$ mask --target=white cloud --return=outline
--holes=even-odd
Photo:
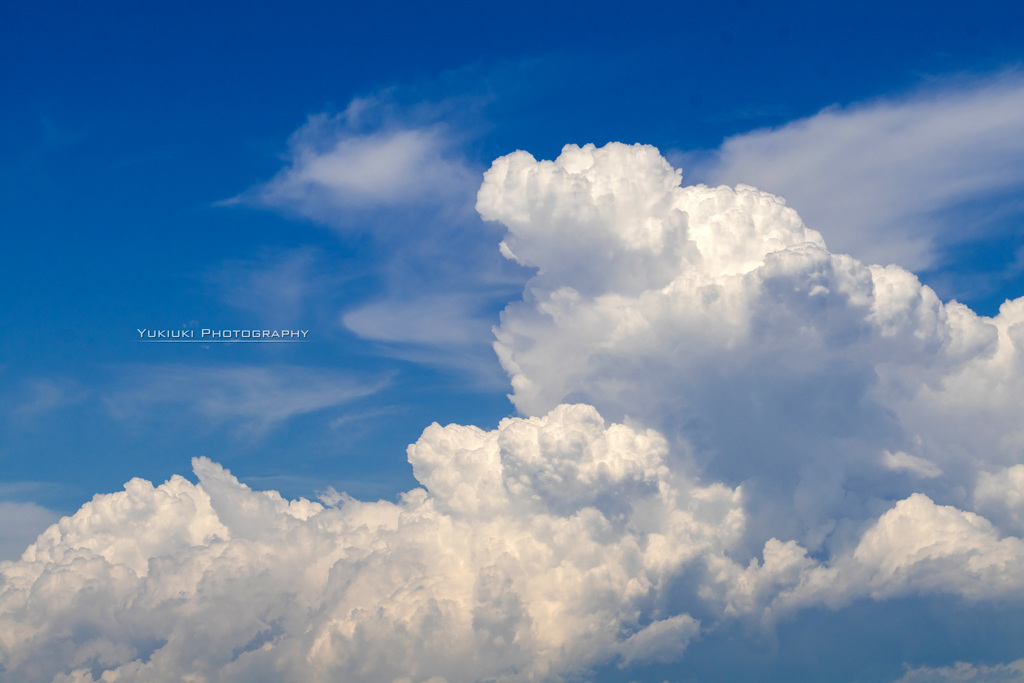
[[[945,303],[900,266],[868,266],[848,256],[831,254],[818,234],[777,197],[749,187],[679,187],[679,176],[654,148],[613,144],[603,148],[567,146],[556,161],[537,161],[523,151],[498,159],[487,173],[477,201],[482,216],[507,226],[506,252],[537,271],[522,302],[510,304],[502,314],[495,348],[512,381],[514,405],[524,414],[540,414],[564,400],[589,402],[611,419],[629,417],[664,431],[673,442],[693,444],[679,456],[713,479],[744,485],[753,516],[748,551],[757,553],[769,538],[794,539],[811,550],[851,544],[862,524],[897,500],[920,490],[943,504],[967,504],[967,488],[980,471],[1014,463],[1024,448],[1024,379],[1023,298],[1006,304],[997,318],[982,318],[956,302]]]
[[[344,326],[361,337],[390,342],[414,342],[441,345],[463,345],[481,340],[490,329],[490,325],[478,315],[479,299],[467,293],[453,293],[448,295],[428,295],[402,300],[388,300],[370,303],[345,313],[342,318]]]
[[[870,265],[835,253],[780,198],[750,187],[680,187],[680,175],[651,147],[612,144],[603,148],[567,146],[553,163],[519,152],[495,161],[477,197],[481,216],[505,224],[504,254],[535,271],[521,300],[502,313],[495,349],[512,382],[512,401],[525,417],[505,420],[492,432],[470,426],[429,426],[407,453],[420,487],[393,502],[360,502],[328,489],[321,499],[340,508],[251,490],[211,461],[195,460],[196,486],[179,477],[157,487],[136,479],[121,493],[102,496],[48,530],[20,561],[0,565],[0,660],[19,680],[50,680],[63,673],[91,682],[102,672],[135,680],[178,680],[186,675],[221,680],[557,681],[606,663],[626,667],[677,659],[730,619],[771,626],[802,608],[942,595],[973,602],[1024,600],[1024,540],[1012,534],[1019,523],[1018,464],[1024,444],[1024,298],[1006,303],[995,318],[980,317],[958,302],[945,303],[903,267]],[[239,369],[199,381],[194,368],[148,370],[139,401],[190,403],[220,421],[276,421],[346,399],[367,386],[304,371]],[[369,314],[352,319],[398,341],[403,333]]]
[[[289,166],[255,191],[258,201],[266,205],[292,210],[313,219],[337,226],[349,225],[346,211],[404,204],[423,204],[438,206],[461,199],[474,186],[477,176],[443,126],[439,124],[390,125],[382,129],[365,132],[353,126],[351,113],[346,112],[335,116],[323,114],[312,116],[292,137],[289,144]]]
[[[101,495],[44,533],[19,562],[0,564],[0,654],[8,675],[24,680],[48,680],[63,672],[90,681],[102,671],[136,680],[180,680],[187,675],[224,680],[444,680],[553,680],[601,662],[677,658],[699,631],[698,621],[684,613],[656,616],[653,608],[675,574],[709,556],[719,556],[743,525],[739,492],[717,485],[702,487],[668,470],[664,461],[667,445],[657,433],[605,424],[591,407],[563,405],[544,418],[505,419],[496,431],[433,424],[409,450],[409,459],[424,489],[409,491],[399,503],[346,501],[339,509],[250,490],[208,459],[195,460],[196,486],[177,476],[159,487],[135,479],[120,493]]]
[[[495,253],[496,229],[482,223],[471,207],[483,168],[467,158],[464,148],[474,126],[480,98],[469,95],[408,106],[398,106],[399,92],[387,91],[368,97],[354,99],[341,114],[314,116],[290,138],[288,165],[272,179],[248,191],[232,202],[245,202],[294,213],[345,232],[358,232],[370,238],[360,268],[380,283],[373,300],[347,301],[339,318],[344,328],[363,338],[383,343],[375,347],[382,353],[455,370],[489,386],[500,372],[489,346],[493,313],[521,288],[525,275]]]
[[[885,468],[894,471],[906,471],[923,478],[933,478],[942,475],[942,470],[932,463],[922,458],[900,451],[894,453],[884,449],[882,453],[882,463]]]
[[[729,137],[711,158],[694,159],[693,173],[711,183],[748,183],[786,197],[812,227],[822,232],[835,253],[848,253],[867,263],[897,263],[913,270],[933,265],[938,245],[979,239],[978,228],[942,218],[944,213],[967,200],[988,199],[1007,190],[1019,191],[1024,185],[1024,79],[1012,72],[983,81],[937,83],[911,96],[825,109],[816,115],[777,127]]]
[[[699,622],[688,615],[684,614],[657,621],[629,637],[615,649],[623,657],[620,666],[624,667],[634,662],[669,662],[677,660],[683,653],[693,638],[699,634]]]
[[[806,563],[798,577],[773,600],[772,609],[786,611],[798,606],[822,604],[840,608],[857,599],[869,597],[878,600],[914,595],[951,594],[975,600],[999,598],[1024,598],[1024,540],[1014,537],[1003,537],[988,520],[974,513],[936,504],[924,494],[915,493],[886,512],[866,530],[852,551],[830,559],[827,564]]]
[[[401,298],[394,297],[355,306],[341,315],[341,325],[359,337],[379,343],[378,348],[393,357],[423,365],[436,367],[455,375],[463,387],[489,391],[503,391],[507,386],[507,380],[490,347],[492,321],[486,309],[494,307],[490,296],[480,290],[473,292],[417,292]]]
[[[399,503],[358,501],[335,492],[324,498],[340,508],[251,490],[209,459],[193,460],[198,486],[178,476],[158,487],[136,478],[120,493],[101,495],[46,531],[18,562],[0,563],[0,659],[17,680],[116,679],[167,681],[193,676],[223,680],[560,680],[602,663],[634,664],[677,660],[702,630],[701,622],[669,601],[687,571],[706,577],[692,598],[718,609],[721,617],[778,613],[821,602],[837,608],[860,596],[880,599],[916,592],[947,592],[975,599],[1020,593],[1024,541],[998,538],[990,524],[975,514],[937,505],[919,493],[899,503],[868,529],[853,552],[822,566],[792,541],[771,540],[746,569],[730,559],[746,524],[741,491],[716,484],[702,486],[667,467],[668,443],[656,432],[606,424],[592,407],[562,405],[544,418],[507,418],[491,433],[475,427],[431,425],[407,452],[422,487],[404,494]]]
[[[272,179],[254,187],[226,203],[252,203],[293,212],[332,227],[367,232],[390,242],[413,239],[437,213],[448,222],[470,218],[473,193],[478,185],[481,168],[469,160],[462,149],[473,128],[478,104],[472,96],[453,96],[434,102],[421,100],[415,104],[400,104],[404,90],[393,88],[364,97],[355,97],[343,111],[334,114],[322,113],[313,115],[289,137],[286,164]],[[373,211],[382,211],[383,220],[375,220]],[[439,229],[445,221],[430,227]]]
[[[864,534],[853,554],[852,559],[874,571],[868,583],[875,598],[912,590],[922,592],[950,592],[971,597],[986,597],[1020,593],[1024,586],[1024,541],[1014,537],[1000,538],[1001,534],[985,519],[973,513],[959,510],[951,506],[939,506],[922,494],[913,494],[886,513]]]

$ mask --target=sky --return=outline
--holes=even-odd
[[[382,681],[1024,681],[1024,11],[1012,3],[761,3],[733,0],[721,3],[379,3],[9,2],[0,7],[0,219],[6,246],[0,258],[0,681],[324,680]],[[147,343],[145,332],[203,330],[300,331],[295,343]]]

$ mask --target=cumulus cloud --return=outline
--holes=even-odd
[[[791,587],[784,586],[769,609],[776,610],[818,604],[840,607],[860,598],[879,600],[910,595],[948,594],[974,599],[1008,598],[1019,599],[1024,596],[1024,540],[1014,537],[1003,537],[988,520],[974,513],[936,504],[925,495],[917,493],[898,502],[866,530],[853,550],[833,558],[823,566],[807,561]]]
[[[407,452],[419,487],[393,502],[362,502],[328,489],[319,503],[251,490],[208,459],[193,461],[198,485],[177,476],[159,487],[136,479],[121,493],[102,495],[47,531],[18,561],[0,565],[0,658],[12,680],[178,680],[186,676],[218,680],[516,681],[572,679],[599,665],[630,667],[677,660],[726,623],[773,626],[807,608],[846,609],[854,602],[950,596],[965,602],[1024,601],[1024,543],[1019,534],[1024,426],[1024,298],[1007,302],[992,319],[938,296],[902,267],[870,265],[836,253],[781,198],[752,187],[682,187],[680,175],[653,147],[615,144],[566,147],[555,161],[538,161],[524,151],[500,158],[485,175],[476,206],[484,218],[504,225],[503,255],[534,271],[521,300],[507,306],[495,330],[497,355],[512,381],[511,400],[522,415],[492,429],[431,425]],[[338,398],[307,376],[302,382],[260,384],[280,396],[282,418]],[[203,409],[233,418],[278,414],[264,404],[214,394]],[[978,676],[1002,672],[964,664],[959,671]],[[907,669],[921,680],[946,669]],[[388,328],[370,315],[352,323]]]
[[[0,648],[6,676],[24,680],[117,680],[180,680],[188,675],[221,680],[551,680],[603,661],[672,660],[700,633],[699,621],[685,613],[665,614],[659,605],[673,575],[707,557],[720,556],[743,524],[740,492],[717,484],[702,487],[665,466],[666,441],[654,432],[605,423],[591,406],[561,406],[543,418],[505,419],[495,431],[433,424],[409,450],[409,460],[423,488],[407,492],[397,504],[346,499],[338,508],[251,490],[208,459],[194,460],[197,486],[178,476],[159,486],[135,479],[120,493],[100,495],[42,535],[20,561],[0,564]]]
[[[968,232],[961,219],[943,220],[943,214],[969,200],[985,199],[989,203],[1002,192],[1024,188],[1024,79],[1014,72],[982,81],[936,83],[911,96],[843,107],[831,107],[815,115],[776,127],[729,137],[710,158],[694,159],[693,171],[711,183],[748,183],[786,197],[811,226],[823,232],[834,252],[847,253],[867,263],[896,263],[914,270],[934,265],[937,246],[980,238],[977,224]]]
[[[866,265],[849,256],[829,253],[820,233],[809,229],[782,199],[751,187],[681,187],[680,176],[652,147],[611,144],[603,148],[567,146],[555,161],[538,161],[524,151],[497,160],[485,176],[477,201],[482,216],[506,225],[505,255],[537,270],[521,302],[510,304],[502,314],[495,348],[512,382],[511,400],[523,414],[539,414],[566,400],[589,402],[611,419],[630,417],[658,429],[679,445],[679,459],[714,479],[744,486],[758,522],[749,529],[752,554],[771,537],[794,539],[810,549],[849,547],[864,524],[899,499],[920,491],[942,504],[968,505],[969,488],[980,472],[1015,463],[1024,447],[1024,374],[1020,370],[1024,357],[1024,298],[1006,303],[996,318],[982,318],[955,301],[945,303],[901,266]]]

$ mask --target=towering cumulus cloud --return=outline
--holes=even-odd
[[[865,520],[890,507],[894,498],[921,492],[942,503],[971,506],[976,498],[1019,522],[1019,478],[987,478],[1020,461],[1024,444],[1024,298],[1005,303],[996,319],[981,318],[956,301],[944,304],[912,274],[896,266],[865,265],[849,257],[828,252],[820,235],[806,227],[784,200],[749,187],[680,187],[680,175],[653,148],[613,144],[600,149],[567,147],[556,161],[537,161],[523,151],[498,159],[486,175],[477,206],[482,216],[507,225],[504,254],[538,270],[521,301],[503,313],[495,347],[513,385],[512,401],[523,414],[541,414],[564,400],[592,403],[610,420],[628,416],[664,432],[677,447],[677,460],[710,478],[745,487],[762,523],[748,531],[756,545],[781,534],[814,548],[847,544]]]
[[[738,621],[766,629],[807,608],[843,609],[852,602],[949,595],[969,604],[1024,599],[1024,504],[1024,298],[1006,303],[996,318],[981,318],[958,302],[943,303],[909,272],[834,254],[782,199],[748,187],[681,187],[681,176],[651,147],[611,144],[603,148],[568,146],[556,161],[538,161],[523,151],[498,159],[485,176],[476,207],[482,216],[508,227],[501,253],[536,270],[521,301],[509,305],[495,330],[497,354],[511,379],[513,402],[523,417],[503,420],[495,430],[431,424],[407,453],[420,487],[393,503],[344,499],[338,507],[251,490],[208,459],[194,460],[197,485],[177,476],[159,486],[133,479],[122,492],[100,496],[50,529],[16,562],[0,563],[0,677],[13,681],[405,681],[418,683],[564,680],[604,665],[631,667],[680,660],[714,630]],[[961,673],[1015,673],[1020,662],[920,662],[901,668],[888,680],[942,680]]]

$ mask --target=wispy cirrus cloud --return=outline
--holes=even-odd
[[[82,387],[75,381],[62,378],[55,378],[37,377],[24,380],[23,391],[19,401],[10,414],[12,418],[21,423],[34,421],[38,417],[67,406],[82,402],[88,395],[88,391]]]
[[[271,327],[293,327],[298,324],[324,326],[333,326],[336,313],[333,309],[349,281],[360,274],[359,269],[347,262],[342,268],[322,249],[308,245],[288,249],[263,251],[250,258],[229,260],[210,270],[204,278],[214,295],[226,304],[249,315]]]
[[[486,320],[475,318],[478,311],[472,310],[480,304],[470,293],[458,292],[447,295],[428,295],[410,300],[390,300],[370,303],[343,315],[342,322],[350,330],[363,337],[391,342],[420,342],[438,345],[464,345],[478,340],[491,332]]]
[[[142,365],[123,369],[123,381],[104,399],[110,412],[117,419],[135,419],[172,406],[186,409],[209,424],[227,426],[245,433],[258,434],[275,427],[294,417],[341,405],[383,389],[390,382],[388,377],[366,378],[331,370],[288,365],[215,367],[187,365]]]
[[[314,249],[306,247],[247,261],[237,260],[229,261],[207,278],[221,288],[223,300],[230,305],[251,312],[269,315],[273,319],[287,313],[293,315],[309,297],[310,291],[311,272],[315,266],[318,256]]]
[[[492,355],[490,329],[502,304],[521,287],[525,272],[501,257],[496,249],[497,227],[482,222],[472,208],[483,167],[464,152],[481,120],[478,110],[487,97],[471,93],[403,103],[408,94],[393,88],[355,99],[340,113],[314,115],[290,137],[285,166],[277,174],[231,201],[264,207],[309,219],[346,235],[358,234],[369,240],[369,254],[360,266],[381,283],[372,300],[346,300],[335,319],[340,328],[377,344],[377,352],[451,370],[489,385],[501,373]]]
[[[284,157],[286,164],[273,178],[228,201],[254,204],[290,211],[332,227],[368,231],[384,238],[390,231],[401,235],[415,232],[415,226],[378,224],[368,219],[366,211],[383,209],[391,215],[414,206],[418,211],[471,212],[471,198],[483,168],[469,159],[462,149],[472,124],[456,130],[452,125],[472,119],[483,98],[471,94],[403,103],[403,93],[396,87],[353,99],[342,112],[314,114],[290,136]]]
[[[908,95],[828,108],[817,114],[776,127],[732,136],[710,155],[678,156],[689,178],[717,184],[748,184],[785,197],[811,227],[820,230],[833,250],[870,263],[895,263],[915,271],[935,265],[941,248],[978,239],[995,229],[984,218],[1002,206],[1019,219],[1021,209],[1003,195],[1024,189],[1024,77],[1016,70],[992,77],[937,80]],[[985,200],[989,204],[980,221],[966,221],[954,208]]]
[[[289,165],[257,190],[258,201],[267,205],[292,210],[307,217],[332,225],[347,225],[347,211],[383,206],[428,205],[441,206],[465,197],[467,189],[475,185],[476,175],[442,125],[389,129],[357,134],[346,129],[344,115],[331,116],[321,114],[312,117],[293,137],[289,145]]]

